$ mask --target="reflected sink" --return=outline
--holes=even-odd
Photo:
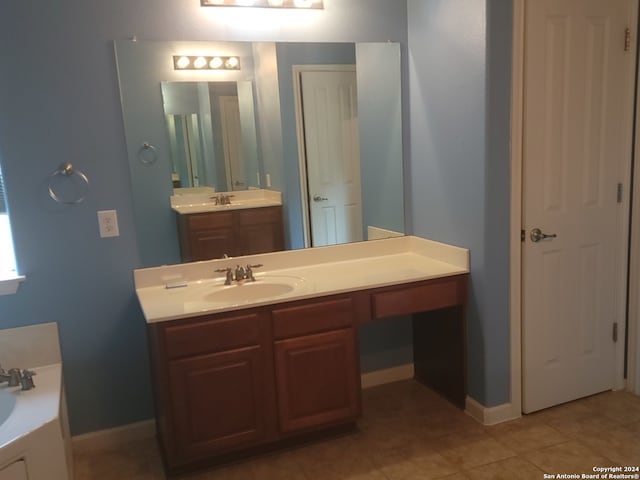
[[[235,305],[246,304],[279,298],[294,293],[298,294],[307,290],[305,278],[289,275],[256,274],[256,282],[246,281],[226,286],[221,282],[214,285],[202,285],[196,298],[191,297],[187,304],[188,308],[204,309],[219,305]]]

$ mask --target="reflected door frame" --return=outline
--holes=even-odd
[[[292,65],[296,122],[296,133],[300,179],[300,186],[302,205],[302,219],[304,248],[312,247],[310,208],[308,179],[307,158],[305,143],[304,123],[302,93],[302,74],[305,72],[319,72],[324,71],[347,72],[353,72],[355,68],[355,64],[324,64],[320,65]]]

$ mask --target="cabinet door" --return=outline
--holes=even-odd
[[[280,432],[285,433],[354,421],[360,412],[360,388],[358,359],[356,353],[355,332],[353,328],[283,340],[275,342],[276,386],[279,412]]]
[[[267,419],[271,412],[267,411],[272,402],[267,400],[268,390],[264,351],[259,345],[235,350],[171,361],[169,365],[169,378],[172,401],[171,408],[178,455],[183,462],[213,455],[219,453],[260,443],[267,438]]]
[[[220,228],[216,229],[191,231],[189,240],[190,246],[190,258],[182,260],[189,261],[196,261],[222,258],[224,254],[233,256],[237,254],[233,231],[231,228]]]
[[[284,250],[284,239],[282,213],[282,207],[266,207],[240,211],[242,210],[237,211],[237,230],[236,234],[238,242],[238,246],[242,255],[248,255],[278,251]]]

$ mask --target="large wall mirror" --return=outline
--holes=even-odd
[[[351,168],[354,180],[348,180],[350,189],[358,181],[357,206],[361,232],[355,237],[365,240],[387,232],[404,233],[404,209],[400,46],[395,43],[333,43],[116,41],[115,46],[133,194],[137,235],[142,264],[146,267],[180,262],[176,216],[170,205],[170,197],[182,189],[212,188],[218,192],[259,188],[282,192],[286,248],[302,248],[313,245],[310,233],[315,197],[320,197],[314,182],[328,171]],[[303,104],[310,105],[323,89],[317,89],[310,95],[313,78],[326,71],[340,72],[340,76],[353,78],[353,100],[341,100],[352,112],[346,127],[324,122],[313,112],[303,111]],[[240,60],[240,70],[176,70],[172,57],[180,55],[234,56]],[[348,128],[354,141],[349,146],[339,145],[331,136],[334,128]],[[313,148],[319,152],[321,170],[310,168],[307,162]],[[337,150],[348,150],[353,162],[338,159]]]

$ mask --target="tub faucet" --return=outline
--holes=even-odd
[[[0,383],[7,382],[7,386],[12,387],[18,386],[20,383],[20,370],[15,368],[10,369],[7,371],[0,367]]]
[[[37,374],[35,372],[26,370],[21,370],[17,368],[13,368],[6,371],[0,366],[0,383],[7,382],[7,387],[15,387],[20,385],[22,390],[29,390],[35,387],[32,377]]]

